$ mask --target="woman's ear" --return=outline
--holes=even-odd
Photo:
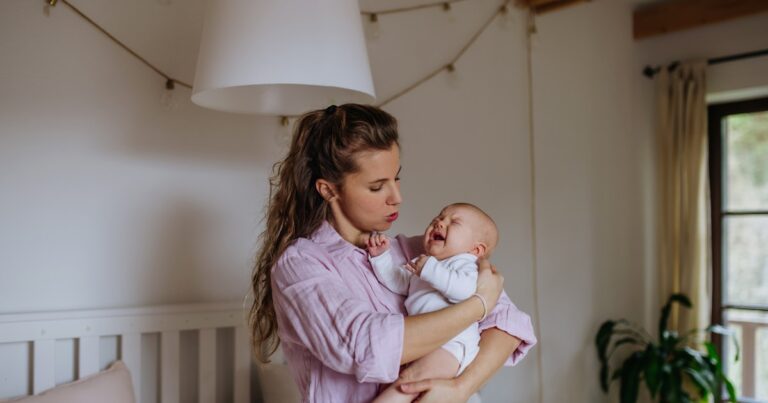
[[[486,257],[485,254],[487,253],[488,249],[487,245],[485,243],[481,242],[476,242],[471,252],[473,254],[477,256],[478,257]]]
[[[317,179],[315,183],[316,189],[323,199],[330,202],[337,197],[336,186],[324,179]]]

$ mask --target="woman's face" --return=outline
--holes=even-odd
[[[400,169],[399,148],[396,144],[388,150],[369,150],[358,153],[355,158],[357,164],[359,168],[358,172],[346,175],[338,192],[337,205],[333,210],[336,224],[348,228],[338,228],[344,232],[358,231],[362,233],[387,231],[397,218],[401,201],[399,175]]]

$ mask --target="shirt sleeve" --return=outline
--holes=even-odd
[[[317,259],[300,255],[280,258],[272,273],[272,290],[279,326],[283,328],[281,333],[295,337],[295,342],[303,345],[322,363],[337,372],[354,375],[358,382],[390,383],[397,379],[403,347],[404,317],[400,314],[377,312],[372,309],[369,301],[354,294],[338,275],[328,270]]]
[[[503,291],[496,305],[486,319],[480,322],[479,327],[480,332],[495,327],[521,340],[520,344],[517,348],[507,359],[503,366],[510,366],[515,365],[520,362],[537,342],[531,320],[529,316],[514,305],[508,297]]]
[[[380,283],[393,292],[402,295],[408,294],[412,273],[398,265],[395,265],[390,251],[386,251],[382,254],[375,257],[369,256],[369,260],[374,270],[376,276]]]
[[[422,269],[420,277],[431,285],[446,297],[450,302],[455,303],[465,300],[475,293],[477,285],[477,265],[470,261],[462,258],[448,264],[439,261],[435,258],[430,256],[425,263]]]

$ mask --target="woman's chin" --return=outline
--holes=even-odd
[[[373,230],[377,232],[383,232],[389,230],[392,226],[392,222],[389,222],[385,221],[376,225],[375,225]]]

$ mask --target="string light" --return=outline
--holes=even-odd
[[[190,89],[191,85],[171,77],[150,63],[120,41],[66,0],[60,0],[66,5],[123,48],[166,79],[166,87],[161,97],[161,104],[172,110],[176,108],[178,104],[172,94],[176,83]],[[382,102],[377,106],[381,107],[407,93],[444,70],[456,77],[456,68],[455,64],[475,41],[480,34],[485,31],[489,24],[498,17],[509,15],[509,5],[511,0],[505,0],[494,14],[476,33],[458,54],[447,64],[440,67],[410,86]],[[379,16],[385,14],[401,13],[426,8],[441,7],[443,11],[448,13],[450,19],[454,18],[452,4],[466,0],[451,0],[414,6],[371,12],[360,12],[369,17],[370,36],[374,39],[380,36]],[[47,7],[55,6],[59,0],[46,0]],[[529,22],[529,32],[535,33],[535,25]],[[156,0],[162,4],[171,4],[173,0]],[[287,117],[282,117],[281,124],[285,127]],[[453,77],[448,79],[457,79]]]
[[[452,8],[451,3],[447,2],[443,4],[443,9],[448,15],[448,21],[452,23],[455,22],[455,17],[453,12],[451,12]]]
[[[369,37],[370,39],[375,40],[379,38],[380,36],[380,28],[378,20],[378,15],[375,13],[373,13],[369,15],[369,22],[370,20],[369,29]]]
[[[509,27],[511,23],[512,17],[512,13],[509,12],[509,8],[507,4],[505,2],[505,4],[501,6],[499,10],[500,18],[499,17],[501,28],[505,29]]]
[[[291,118],[287,116],[280,116],[280,123],[281,127],[276,131],[274,139],[278,146],[285,149],[289,146],[292,138],[291,125]]]
[[[175,111],[178,107],[178,103],[174,94],[175,84],[172,79],[168,79],[165,84],[165,88],[160,98],[160,103],[166,110],[171,111]]]

